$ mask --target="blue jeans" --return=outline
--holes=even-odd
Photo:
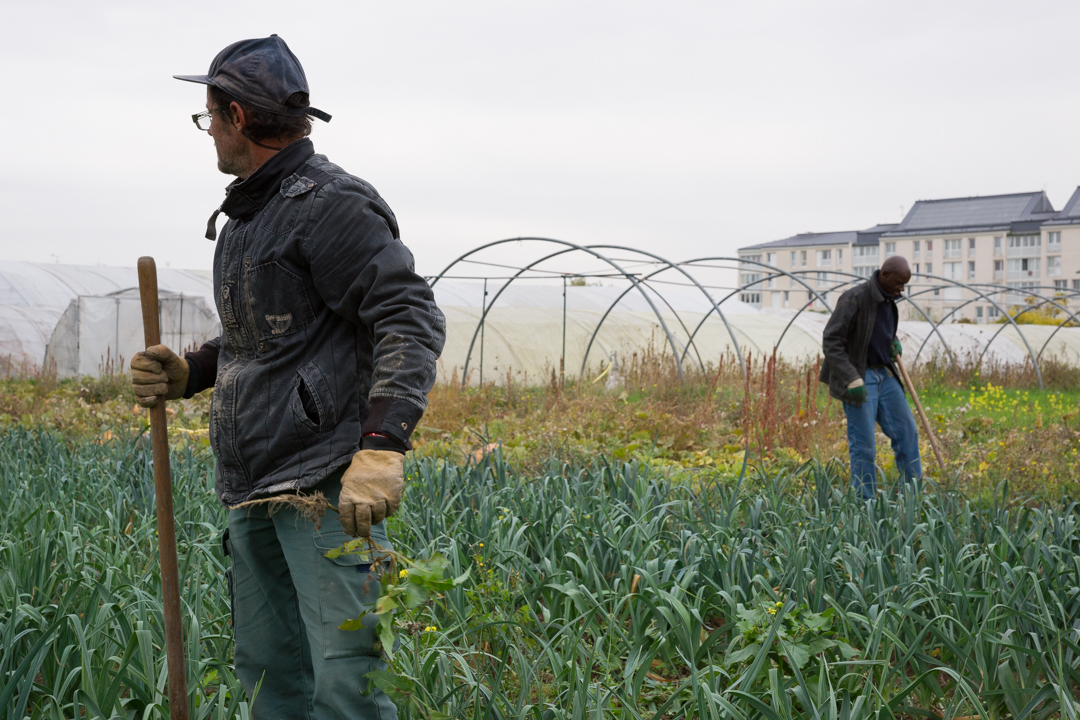
[[[876,489],[876,462],[875,423],[879,424],[886,435],[890,438],[898,471],[905,482],[922,477],[921,463],[916,423],[901,386],[897,379],[886,368],[868,368],[864,379],[868,397],[859,407],[844,401],[847,424],[852,483],[854,490],[863,498],[872,497]]]

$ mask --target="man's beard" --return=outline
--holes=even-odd
[[[217,153],[219,171],[226,174],[242,177],[245,173],[247,163],[241,148],[238,143],[233,143],[228,140],[220,141],[215,137],[215,149]]]

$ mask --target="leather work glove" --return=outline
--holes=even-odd
[[[338,506],[341,522],[345,532],[352,537],[371,537],[371,524],[377,524],[399,511],[403,493],[403,454],[393,451],[368,449],[357,452],[341,480],[342,485]]]
[[[188,363],[167,347],[159,344],[136,353],[130,363],[132,378],[132,385],[139,405],[148,408],[155,407],[159,398],[169,400],[181,398],[186,390],[189,374]]]
[[[902,345],[899,340],[895,340],[891,343],[890,350],[890,358],[893,362],[898,357],[902,356]]]
[[[867,392],[864,381],[861,377],[848,384],[847,393],[851,399],[861,403],[867,399]]]

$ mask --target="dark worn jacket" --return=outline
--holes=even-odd
[[[875,279],[871,279],[843,293],[838,300],[824,330],[822,345],[824,357],[819,380],[828,385],[831,396],[854,405],[862,404],[847,396],[848,383],[865,376],[867,365],[867,355],[879,303],[894,301],[884,295]],[[895,339],[896,328],[891,335]]]
[[[282,150],[245,181],[231,184],[221,210],[230,216],[217,241],[214,265],[216,301],[223,328],[222,336],[188,357],[193,376],[187,394],[214,384],[209,438],[217,458],[216,494],[227,504],[313,486],[346,463],[361,446],[362,433],[380,433],[403,450],[422,415],[445,338],[445,320],[426,281],[415,273],[412,255],[400,240],[395,216],[373,187],[316,154],[306,138]]]

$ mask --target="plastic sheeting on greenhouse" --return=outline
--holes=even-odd
[[[115,363],[143,348],[141,310],[137,292],[138,278],[135,267],[85,266],[19,262],[0,262],[0,376],[30,374],[45,365],[54,363],[60,375],[97,374],[109,359]],[[203,342],[220,334],[219,325],[213,310],[211,273],[159,267],[158,273],[163,341],[178,349]]]
[[[45,363],[63,377],[91,375],[125,368],[125,362],[145,346],[142,321],[141,298],[136,288],[104,296],[81,296],[72,301],[53,331],[46,350]],[[177,352],[197,349],[203,342],[218,335],[221,330],[216,317],[202,298],[172,293],[159,293],[159,311],[162,343]]]
[[[586,374],[600,372],[602,367],[650,347],[678,355],[684,366],[713,364],[734,347],[724,323],[713,310],[712,300],[695,287],[665,288],[662,296],[649,289],[570,285],[565,288],[565,359],[562,351],[564,334],[564,286],[515,283],[498,294],[502,283],[488,282],[486,302],[489,308],[482,333],[478,329],[485,302],[484,285],[478,282],[440,280],[434,286],[436,300],[447,317],[447,340],[439,367],[442,381],[467,373],[471,382],[504,381],[508,372],[516,381],[541,382],[565,365],[566,376],[578,376],[587,351]],[[756,309],[732,297],[720,305],[741,348],[759,350],[760,325],[769,326],[777,336],[786,322],[764,316]],[[810,352],[810,343],[801,331],[789,332],[792,347]],[[600,328],[590,347],[590,339],[599,324]]]
[[[484,282],[447,279],[435,281],[435,295],[448,320],[446,347],[439,364],[441,380],[460,379],[466,370],[471,382],[505,381],[508,372],[518,381],[544,382],[565,363],[566,376],[576,377],[584,367],[586,377],[594,377],[611,364],[615,376],[620,362],[648,347],[678,356],[687,372],[732,356],[736,344],[745,357],[770,355],[776,345],[781,356],[794,362],[818,357],[827,313],[771,308],[760,310],[730,297],[721,304],[725,320],[718,318],[708,297],[692,284],[656,284],[661,293],[644,286],[566,285],[556,284],[518,280],[500,292],[505,281],[494,279]],[[0,262],[0,376],[25,373],[43,365],[47,357],[62,375],[97,374],[109,360],[127,359],[143,345],[136,268]],[[1080,328],[1030,325],[1001,325],[943,324],[935,330],[929,322],[902,322],[899,332],[909,364],[942,356],[976,360],[1005,365],[1029,362],[1031,355],[1080,365]],[[163,340],[180,351],[221,334],[213,303],[212,278],[208,272],[159,268]],[[483,330],[477,330],[484,306],[490,308]],[[715,299],[726,297],[712,288]]]
[[[11,261],[0,263],[0,305],[58,308],[62,312],[72,300],[79,296],[99,296],[112,294],[118,291],[138,287],[137,269],[133,267],[70,265]],[[165,292],[213,298],[212,276],[209,272],[158,267],[158,288]]]
[[[22,376],[31,374],[41,365],[50,336],[63,312],[55,308],[0,305],[0,377]]]
[[[516,382],[544,382],[564,364],[567,377],[579,376],[586,351],[585,378],[595,377],[610,363],[615,367],[647,346],[679,356],[686,371],[716,364],[724,354],[730,359],[736,343],[745,358],[770,355],[776,346],[781,357],[796,362],[816,359],[821,353],[822,334],[829,317],[827,313],[768,308],[761,310],[731,299],[721,304],[728,326],[711,310],[711,302],[697,289],[663,290],[663,298],[647,290],[656,313],[636,288],[626,294],[604,320],[604,315],[626,288],[567,286],[564,324],[562,285],[513,284],[496,298],[501,283],[488,282],[488,315],[482,331],[479,327],[484,300],[483,283],[442,280],[435,284],[436,299],[447,318],[447,341],[440,363],[440,380],[460,380],[466,373],[470,382],[505,382],[508,375]],[[930,323],[902,321],[898,333],[910,364],[949,354],[959,360],[977,360],[986,348],[983,362],[1008,365],[1028,362],[1031,354],[1080,366],[1080,328],[1031,325],[1020,325],[1022,334],[1010,325],[944,324],[935,331]]]

